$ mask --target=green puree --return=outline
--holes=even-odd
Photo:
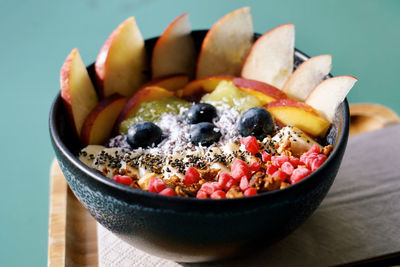
[[[154,122],[160,120],[163,113],[167,113],[177,115],[181,107],[190,107],[191,103],[176,97],[169,97],[150,101],[145,101],[140,104],[136,112],[130,117],[122,122],[120,128],[120,134],[126,134],[130,126],[143,121],[149,121]]]
[[[237,88],[232,82],[226,81],[221,81],[212,93],[207,94],[202,97],[201,102],[209,103],[215,105],[226,104],[236,109],[240,113],[244,112],[250,108],[255,107],[260,107],[261,105],[260,101],[257,98],[246,93]]]

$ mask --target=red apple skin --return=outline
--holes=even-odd
[[[134,94],[128,101],[121,112],[115,124],[114,131],[118,133],[121,122],[128,118],[134,113],[140,104],[144,101],[148,101],[160,99],[166,97],[170,97],[174,96],[174,93],[163,88],[155,86],[150,86],[141,89]]]
[[[212,92],[221,81],[232,81],[236,78],[234,76],[226,75],[218,75],[214,76],[211,76],[198,79],[195,80],[187,84],[183,89],[179,90],[176,92],[177,96],[185,100],[197,102],[204,94]]]
[[[291,125],[297,127],[303,131],[313,136],[324,137],[331,123],[326,120],[312,107],[302,102],[292,99],[279,99],[281,100],[274,101],[270,103],[265,106],[267,110],[271,113],[275,120],[285,125]]]
[[[263,101],[263,104],[266,104],[270,102],[274,101],[278,99],[285,99],[287,98],[286,94],[277,88],[273,86],[266,83],[255,80],[240,78],[234,78],[233,83],[234,85],[240,89],[245,91],[250,94],[252,94],[252,91],[256,91],[268,96],[268,101]]]
[[[196,65],[196,78],[200,79],[208,76],[225,75],[240,76],[242,67],[253,43],[253,37],[254,31],[249,7],[242,7],[225,15],[216,22],[209,30],[203,40]],[[215,32],[220,32],[220,28],[229,21],[241,14],[245,14],[248,13],[249,15],[245,21],[241,21],[244,27],[249,27],[248,36],[243,36],[243,31],[240,39],[244,40],[248,38],[247,42],[243,42],[239,47],[234,47],[235,51],[227,51],[230,53],[238,53],[233,57],[227,58],[226,54],[214,51],[218,50],[213,45],[213,39],[215,39]],[[202,66],[205,62],[209,63],[208,61],[212,64],[205,64],[211,68],[205,68]],[[224,64],[217,64],[220,62],[224,62]],[[220,50],[222,46],[219,46]],[[211,69],[211,73],[209,69]]]
[[[81,130],[84,120],[92,108],[96,105],[98,101],[96,93],[85,66],[84,66],[77,48],[74,48],[67,57],[60,71],[60,78],[61,96],[63,100],[70,123],[72,127],[72,131],[79,137]],[[75,105],[75,115],[73,109],[74,101],[72,95],[77,93],[86,95],[84,103],[83,102],[78,112]],[[79,76],[74,81],[74,77],[71,76],[73,72]]]
[[[83,125],[80,138],[82,143],[86,146],[90,144],[95,144],[99,145],[105,142],[109,139],[111,133],[115,122],[122,109],[125,105],[128,98],[117,94],[111,96],[104,99],[98,103],[94,109],[90,112],[85,121]],[[105,121],[101,122],[99,120],[104,113],[104,112],[108,112],[110,118]],[[99,123],[105,127],[101,127],[101,131],[98,129],[96,129],[96,123]],[[99,140],[99,135],[101,137]]]
[[[172,21],[167,27],[163,33],[158,39],[154,47],[152,56],[151,63],[152,76],[153,80],[158,78],[159,76],[163,76],[167,74],[171,74],[184,73],[193,78],[196,65],[197,55],[195,45],[193,39],[190,34],[190,26],[188,19],[189,13],[184,13]],[[165,69],[161,75],[157,75],[156,71],[157,61],[156,57],[161,50],[165,49],[166,44],[168,47],[168,40],[172,35],[176,37],[176,29],[183,26],[182,25],[186,20],[189,24],[185,24],[188,28],[187,36],[184,37],[180,34],[180,42],[179,49],[175,48],[172,52],[170,50],[169,57],[173,54],[175,61],[173,67],[168,67],[170,73],[165,73]],[[179,55],[177,55],[176,50],[179,50]],[[163,58],[165,61],[165,56]]]
[[[185,85],[189,82],[189,78],[188,75],[184,74],[179,74],[181,75],[170,75],[162,77],[156,78],[143,85],[142,88],[153,86],[161,87],[169,91],[176,91],[185,87]]]
[[[280,99],[272,102],[266,105],[266,108],[279,107],[284,106],[295,107],[303,110],[313,114],[317,116],[320,116],[318,112],[311,106],[299,101],[292,99],[286,98],[288,99]]]
[[[115,43],[120,34],[124,31],[124,27],[128,25],[133,22],[137,28],[136,22],[132,16],[119,25],[109,36],[101,48],[99,53],[96,59],[95,66],[95,74],[96,84],[101,98],[107,97],[115,93],[122,94],[125,96],[131,96],[132,94],[127,95],[126,92],[119,92],[114,89],[109,92],[107,90],[105,87],[105,81],[109,75],[108,65],[112,60],[109,55],[114,43]],[[139,59],[142,65],[138,68],[141,68],[140,74],[137,74],[132,90],[139,88],[147,78],[145,72],[148,71],[147,66],[147,62],[141,62],[144,60],[141,58],[146,58],[145,53],[144,41],[140,40],[138,43],[143,42],[143,47],[141,51],[143,50]],[[142,39],[141,34],[138,29],[137,29],[136,34],[140,35]],[[122,91],[126,91],[125,89]]]

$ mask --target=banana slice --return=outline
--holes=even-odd
[[[104,146],[100,145],[88,145],[88,146],[82,149],[79,154],[79,160],[87,166],[90,167],[92,167],[92,165],[99,152],[105,148]]]
[[[94,161],[93,160],[92,168],[98,171],[108,178],[112,178],[115,174],[119,173],[119,169],[126,169],[125,159],[130,156],[129,151],[119,148],[105,148],[98,153]]]
[[[280,154],[286,149],[291,151],[294,156],[299,156],[310,149],[313,144],[317,144],[321,148],[323,147],[315,141],[309,136],[305,133],[296,127],[290,126],[286,126],[279,131],[272,139],[272,140],[278,144],[277,152]]]

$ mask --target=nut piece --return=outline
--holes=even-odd
[[[264,182],[265,182],[264,184],[263,191],[271,191],[279,189],[281,187],[281,183],[280,178],[276,177],[273,177],[269,175],[265,177]]]
[[[228,190],[226,194],[226,198],[237,198],[245,196],[244,195],[242,191],[241,193],[239,186],[233,185],[235,186],[233,186]]]
[[[142,190],[146,190],[146,191],[148,190],[149,182],[149,181],[151,177],[155,177],[157,175],[154,173],[148,173],[144,174],[138,181],[138,184]]]

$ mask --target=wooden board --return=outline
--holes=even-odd
[[[49,243],[48,254],[48,266],[52,267],[67,266],[98,266],[97,243],[97,226],[96,222],[82,206],[67,185],[66,181],[56,160],[54,159],[51,165],[50,176],[51,180],[50,195]]]
[[[48,266],[98,266],[97,233],[97,223],[81,205],[69,188],[56,160],[54,159],[51,165],[50,174],[50,204],[49,227]],[[399,116],[391,110],[383,106],[374,104],[355,104],[350,106],[351,120],[350,134],[353,135],[382,128],[391,124],[400,122]],[[354,265],[361,265],[365,263],[359,262]]]

